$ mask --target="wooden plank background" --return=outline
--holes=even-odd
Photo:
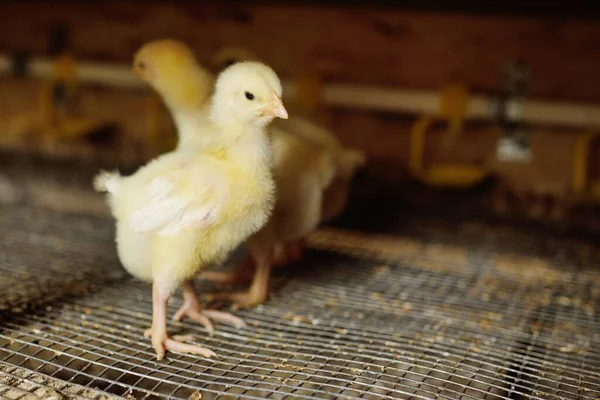
[[[451,79],[465,80],[476,90],[496,90],[499,79],[499,69],[506,60],[522,57],[530,63],[533,71],[532,94],[536,96],[558,98],[600,100],[600,81],[597,74],[600,69],[600,23],[593,21],[582,21],[558,18],[537,18],[429,13],[387,9],[383,11],[363,8],[269,5],[247,6],[239,4],[229,4],[182,2],[177,3],[100,1],[92,4],[59,1],[48,2],[2,2],[0,6],[0,50],[22,49],[37,53],[48,51],[48,33],[55,22],[64,22],[71,28],[73,51],[82,58],[128,62],[136,48],[148,40],[164,37],[175,37],[186,41],[201,55],[207,56],[222,45],[239,45],[249,47],[274,66],[282,76],[294,77],[311,67],[332,81],[397,85],[420,88],[435,88]]]
[[[500,69],[505,62],[517,58],[524,58],[532,67],[531,95],[544,98],[584,101],[600,101],[600,23],[592,20],[580,20],[559,16],[549,18],[410,11],[393,8],[356,7],[346,8],[339,6],[219,3],[213,2],[128,2],[106,1],[92,3],[19,1],[0,3],[0,51],[26,50],[35,54],[48,52],[49,32],[56,22],[64,23],[70,28],[72,50],[81,59],[92,60],[129,62],[134,51],[147,40],[166,37],[178,38],[190,44],[203,61],[224,44],[248,47],[276,69],[282,77],[293,78],[312,70],[330,82],[344,82],[435,89],[447,82],[455,80],[466,82],[473,91],[493,93],[499,89]],[[572,177],[572,151],[575,137],[572,131],[533,127],[532,142],[536,153],[533,163],[525,165],[500,165],[494,158],[494,147],[499,131],[497,125],[472,124],[444,159],[485,164],[510,176],[525,185],[569,189]],[[362,147],[372,159],[389,160],[400,168],[406,165],[408,150],[408,129],[413,118],[343,110],[326,110],[326,122],[350,145]],[[102,112],[122,121],[127,135],[143,138],[145,126],[139,123],[139,112],[120,116],[115,112],[128,103],[132,110],[140,110],[139,100],[123,93],[123,101],[112,101],[115,111],[106,110]],[[12,98],[16,93],[3,90],[0,95]],[[427,151],[432,154],[437,144],[433,140]],[[592,173],[598,175],[599,166],[597,162]],[[91,98],[101,99],[97,91]],[[0,123],[11,116],[3,115]]]

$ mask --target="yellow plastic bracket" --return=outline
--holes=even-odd
[[[468,93],[466,87],[461,84],[449,84],[441,90],[440,97],[439,113],[441,118],[448,120],[448,129],[447,136],[445,140],[445,145],[446,149],[452,144],[460,133],[463,127],[468,103]]]
[[[597,133],[587,132],[580,135],[575,144],[573,175],[573,192],[579,195],[584,194],[588,185],[588,174],[590,151],[591,145],[594,139],[597,137]]]
[[[75,89],[77,76],[76,74],[77,70],[76,60],[69,53],[64,53],[57,57],[54,65],[53,74],[49,81],[42,86],[40,96],[40,114],[41,119],[45,125],[52,126],[57,123],[55,113],[55,106],[53,94],[54,85],[58,82],[62,82],[65,86],[67,92],[71,92]]]
[[[588,171],[592,144],[599,134],[595,132],[586,132],[581,134],[575,143],[575,150],[573,158],[573,192],[577,195],[584,195],[586,191],[590,191],[593,197],[597,197],[595,193],[597,184],[593,182],[589,182],[588,175]]]
[[[439,108],[439,112],[435,117],[428,115],[421,116],[411,127],[410,161],[409,166],[411,174],[415,177],[433,185],[459,187],[470,186],[482,180],[487,175],[487,171],[476,166],[456,164],[435,164],[428,168],[424,167],[424,156],[426,136],[426,132],[436,118],[446,120],[448,124],[448,130],[443,147],[448,148],[460,133],[463,127],[468,103],[468,94],[466,88],[458,83],[446,87],[441,91]]]
[[[432,117],[428,115],[423,115],[412,125],[410,134],[411,138],[410,143],[410,161],[409,165],[411,174],[415,177],[421,177],[424,172],[424,160],[425,138],[425,131],[429,128],[433,121]]]

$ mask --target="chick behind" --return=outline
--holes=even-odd
[[[150,85],[161,97],[173,118],[177,127],[178,141],[177,149],[188,148],[192,145],[205,145],[200,141],[206,138],[208,145],[212,140],[209,120],[211,95],[214,89],[215,79],[214,75],[199,64],[194,54],[188,46],[179,41],[171,39],[163,39],[150,42],[141,47],[134,55],[133,64],[133,70],[139,77]]]

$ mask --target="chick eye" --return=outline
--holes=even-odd
[[[146,67],[146,66],[144,62],[140,62],[138,63],[138,67],[140,70],[144,70]]]
[[[252,100],[256,97],[250,92],[246,91],[245,93],[245,97],[249,100]]]

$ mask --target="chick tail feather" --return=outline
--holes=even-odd
[[[114,171],[113,172],[105,171],[101,171],[94,179],[94,187],[96,191],[101,192],[107,192],[111,194],[115,194],[117,190],[121,176],[118,172]]]

